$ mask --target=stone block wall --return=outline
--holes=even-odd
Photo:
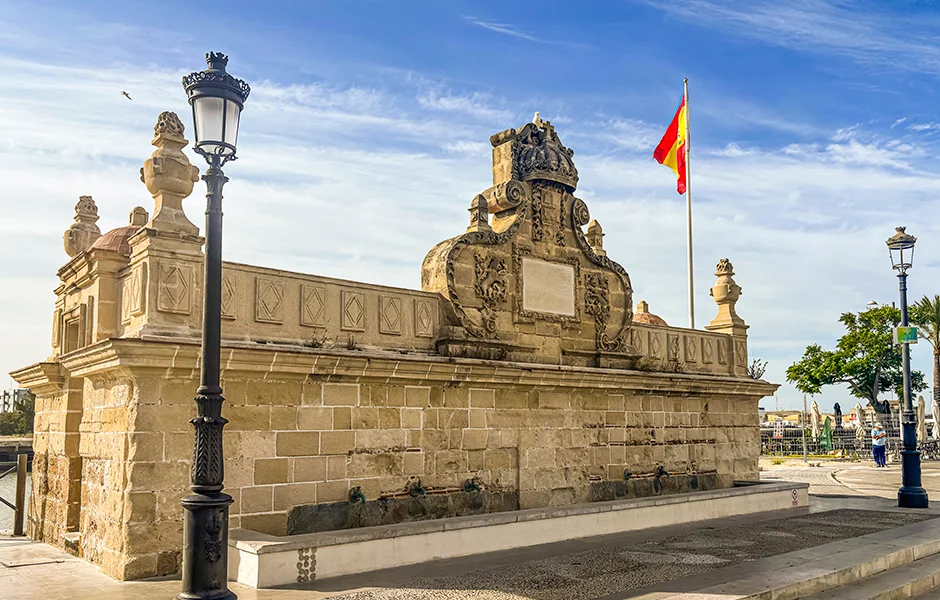
[[[31,474],[33,491],[28,500],[27,536],[59,545],[63,544],[63,535],[79,530],[79,512],[81,496],[81,478],[82,462],[79,452],[78,424],[82,416],[81,395],[82,380],[69,379],[63,375],[57,364],[41,363],[31,368],[31,377],[46,381],[46,385],[37,385],[34,425],[35,431],[33,443],[34,457]]]
[[[430,491],[459,492],[467,479],[475,478],[491,491],[517,492],[520,509],[595,501],[599,482],[622,481],[625,469],[635,478],[651,477],[659,465],[673,475],[706,475],[720,487],[730,487],[735,479],[756,479],[759,444],[757,401],[774,387],[763,382],[726,377],[577,368],[344,350],[270,349],[247,344],[223,349],[226,488],[233,497],[230,526],[283,536],[292,506],[345,502],[352,487],[359,486],[369,500],[402,494],[416,477]],[[198,383],[196,344],[114,340],[64,362],[82,386],[80,539],[81,554],[115,578],[134,579],[177,572],[182,535],[181,497],[187,492],[192,443],[193,396]],[[63,514],[47,512],[33,525],[64,530]],[[44,502],[55,503],[62,490],[37,487]],[[37,446],[39,464],[53,456]]]

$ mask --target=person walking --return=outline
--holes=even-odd
[[[872,431],[872,448],[874,460],[876,464],[876,467],[886,467],[886,447],[887,433],[884,429],[881,423],[876,423]]]

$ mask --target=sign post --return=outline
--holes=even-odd
[[[918,332],[916,327],[910,326],[899,326],[894,328],[893,332],[894,342],[896,344],[916,344],[918,340]]]

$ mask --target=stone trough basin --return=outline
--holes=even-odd
[[[530,546],[760,512],[808,506],[808,484],[783,482],[737,482],[733,488],[650,497],[596,502],[563,507],[518,510],[308,533],[278,537],[245,530],[233,530],[230,535],[229,578],[255,588],[268,588],[458,557]]]

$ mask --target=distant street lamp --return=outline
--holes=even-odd
[[[220,415],[223,399],[220,383],[220,361],[222,262],[221,248],[222,234],[222,188],[228,180],[220,167],[235,157],[240,112],[250,92],[250,85],[226,73],[228,58],[223,54],[211,52],[206,55],[208,69],[185,76],[182,82],[193,110],[195,135],[194,150],[207,159],[209,166],[202,178],[207,184],[205,272],[200,385],[196,393],[197,415],[192,421],[195,439],[191,473],[191,493],[181,500],[184,511],[184,543],[182,555],[182,590],[179,600],[234,600],[236,596],[227,587],[228,516],[232,498],[223,492],[224,470],[222,432],[227,421]]]
[[[902,485],[898,492],[898,506],[909,508],[928,508],[928,496],[921,483],[920,453],[916,450],[916,420],[912,405],[911,392],[910,359],[909,343],[902,343],[903,379],[902,431],[903,447],[902,453]],[[912,267],[913,252],[916,238],[905,232],[905,227],[896,227],[896,233],[886,241],[892,261],[892,266],[898,273],[900,293],[901,327],[908,327],[907,294],[907,270]]]

